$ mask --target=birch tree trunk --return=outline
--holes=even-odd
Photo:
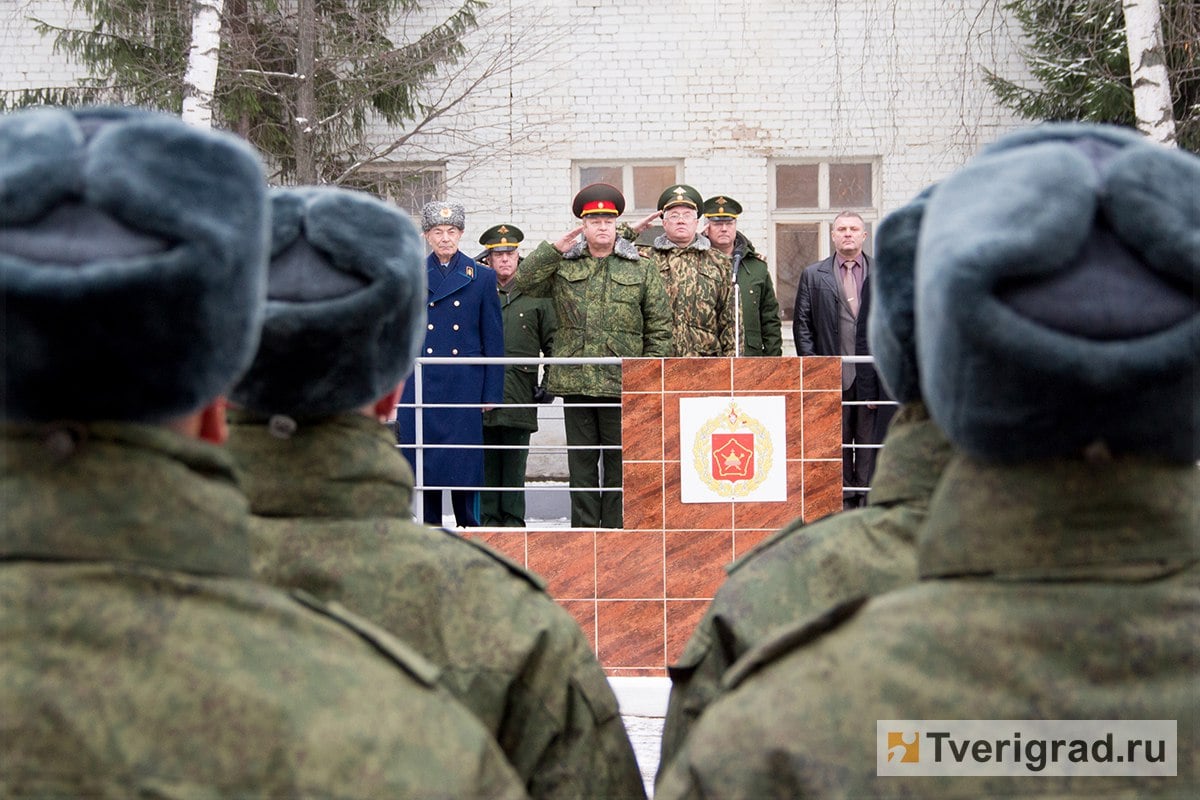
[[[224,0],[196,0],[193,13],[191,40],[187,67],[184,78],[184,95],[181,115],[184,122],[194,126],[212,128],[212,109],[216,83],[220,42],[220,29]]]
[[[1161,27],[1161,14],[1159,0],[1122,0],[1130,65],[1137,128],[1155,141],[1172,146],[1176,143],[1175,121],[1172,107],[1169,78],[1166,66]]]
[[[298,9],[297,54],[297,79],[295,112],[296,118],[292,121],[294,149],[296,160],[296,179],[299,184],[316,184],[317,170],[313,153],[313,126],[317,125],[315,91],[315,59],[317,31],[314,0],[299,0]]]

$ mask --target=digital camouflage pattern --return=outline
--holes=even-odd
[[[1016,466],[990,466],[956,455],[944,472],[918,540],[919,583],[865,601],[851,601],[825,617],[783,633],[748,654],[726,676],[730,690],[708,709],[659,783],[656,799],[802,797],[967,797],[1060,796],[1195,797],[1200,790],[1200,696],[1195,679],[1200,668],[1200,472],[1194,466],[1128,459],[1099,463],[1051,460]],[[981,719],[1178,720],[1177,777],[876,777],[876,719]]]
[[[768,266],[762,256],[756,251],[749,239],[739,232],[735,237],[732,261],[740,302],[742,338],[741,354],[747,356],[782,356],[782,325],[779,306]]]
[[[843,602],[862,595],[875,595],[916,581],[916,531],[926,518],[931,495],[951,454],[951,446],[930,419],[922,403],[905,404],[892,421],[879,461],[867,507],[831,516],[810,525],[799,519],[769,538],[728,568],[729,574],[689,640],[678,662],[670,668],[672,687],[663,733],[659,773],[676,756],[699,716],[723,692],[722,679],[728,669],[746,653],[798,621],[816,617]]]
[[[433,683],[437,669],[397,640],[342,611],[248,580],[247,509],[223,450],[153,427],[98,423],[70,429],[4,427],[0,445],[0,639],[5,643],[0,668],[0,795],[5,797],[172,798],[281,797],[398,798],[523,797],[522,786],[487,733],[469,713]]]
[[[672,328],[670,304],[657,271],[650,262],[640,259],[632,245],[618,237],[614,253],[600,260],[590,256],[583,241],[562,255],[549,242],[543,242],[521,263],[515,278],[516,286],[532,296],[552,297],[558,324],[555,342],[555,357],[667,357],[672,355]],[[621,397],[621,370],[619,365],[559,365],[550,370],[548,390],[555,395],[585,395],[593,397]]]
[[[737,323],[733,298],[733,277],[731,261],[726,255],[714,249],[706,237],[699,235],[687,248],[679,248],[662,235],[651,245],[638,246],[639,256],[657,268],[670,303],[672,316],[674,355],[678,357],[736,356],[735,327]]]
[[[301,423],[289,438],[279,439],[245,413],[231,412],[230,443],[256,519],[251,533],[254,569],[262,579],[334,600],[397,635],[441,668],[441,683],[473,711],[495,737],[534,798],[645,797],[639,770],[610,686],[585,637],[572,617],[546,594],[539,579],[480,544],[411,522],[412,471],[396,450],[387,427],[363,415],[345,414],[312,424]]]
[[[510,284],[508,288],[498,287],[504,330],[504,353],[510,357],[534,358],[552,354],[554,335],[557,325],[552,302],[547,298],[529,296]],[[505,367],[503,403],[508,404],[526,404],[525,408],[501,406],[483,413],[484,427],[497,426],[510,427],[532,432],[538,429],[537,408],[530,405],[534,402],[534,393],[538,385],[538,364],[513,364]]]

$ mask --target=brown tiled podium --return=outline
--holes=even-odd
[[[496,529],[469,531],[469,535],[492,545],[546,578],[550,593],[577,619],[590,638],[601,662],[611,675],[665,675],[722,581],[726,565],[797,516],[811,520],[841,510],[841,364],[837,357],[734,358],[628,359],[623,364],[624,529],[574,530]],[[679,400],[683,397],[772,396],[785,398],[787,426],[787,500],[782,502],[681,503]]]

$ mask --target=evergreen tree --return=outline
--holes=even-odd
[[[1121,0],[1011,0],[1002,6],[1018,20],[1028,40],[1023,55],[1037,87],[1025,86],[987,70],[986,79],[1001,103],[1027,119],[1043,121],[1083,121],[1111,123],[1134,127],[1135,120],[1128,51]],[[1195,0],[1160,0],[1165,55],[1176,125],[1176,142],[1184,149],[1200,153],[1200,4]]]
[[[238,132],[259,148],[284,180],[311,183],[348,178],[347,166],[362,160],[369,125],[377,120],[395,127],[421,120],[439,109],[423,100],[423,91],[443,67],[453,64],[464,55],[463,36],[477,25],[477,15],[486,5],[485,0],[458,0],[459,6],[435,24],[420,25],[430,0],[225,0],[221,31],[221,47],[213,113],[216,125]],[[87,29],[65,29],[39,23],[39,32],[53,37],[56,51],[63,51],[88,68],[91,75],[72,87],[41,88],[21,93],[10,105],[106,103],[134,104],[179,113],[182,107],[193,11],[193,0],[73,0],[94,24]],[[397,41],[394,31],[415,29],[421,32],[404,41]]]

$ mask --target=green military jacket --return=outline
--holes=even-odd
[[[505,355],[510,357],[531,358],[552,355],[554,333],[557,325],[552,303],[549,298],[533,297],[522,292],[510,283],[510,287],[498,287],[504,330]],[[513,364],[505,368],[503,403],[528,406],[526,407],[501,407],[485,412],[483,416],[483,426],[501,426],[533,431],[538,429],[537,408],[532,406],[538,382],[538,364]]]
[[[656,800],[703,797],[965,797],[1062,796],[1195,797],[1200,786],[1200,632],[1200,472],[1192,465],[1173,465],[1130,458],[1104,463],[1062,460],[998,467],[956,455],[944,472],[918,540],[919,583],[867,600],[852,601],[821,617],[800,624],[747,654],[727,675],[728,692],[708,709],[659,784]],[[1030,773],[1007,777],[877,777],[877,720],[1178,720],[1176,777],[1052,777]]]
[[[732,259],[740,299],[741,325],[743,336],[741,354],[747,356],[782,356],[782,328],[780,309],[768,267],[762,256],[755,251],[751,242],[739,232],[735,239]]]
[[[640,260],[633,245],[618,237],[614,253],[600,260],[591,256],[582,240],[564,255],[545,241],[520,263],[515,279],[517,287],[530,295],[552,298],[558,325],[555,340],[555,357],[671,357],[671,307],[658,274],[650,263]],[[551,369],[547,387],[552,394],[618,398],[621,394],[621,371],[618,365],[558,365]]]
[[[312,597],[294,596],[250,580],[246,500],[235,485],[231,464],[222,450],[163,429],[139,425],[93,424],[65,429],[4,426],[0,440],[0,739],[0,796],[116,798],[336,797],[340,798],[524,796],[520,783],[484,728],[434,683],[436,668],[388,634]]]
[[[690,638],[678,662],[670,668],[672,687],[663,734],[660,764],[663,768],[674,758],[703,711],[723,693],[722,678],[736,660],[795,621],[812,617],[855,597],[878,594],[916,581],[916,531],[925,520],[930,498],[952,451],[949,443],[928,416],[923,402],[904,404],[893,419],[878,460],[867,507],[831,516],[807,526],[799,519],[756,547],[728,568],[729,575]]]
[[[386,426],[360,414],[345,414],[317,423],[301,423],[288,438],[277,438],[263,423],[242,412],[231,412],[230,446],[256,517],[251,533],[254,569],[262,579],[336,601],[400,637],[441,668],[441,683],[473,711],[495,737],[534,798],[644,797],[644,785],[612,691],[586,638],[572,617],[546,594],[539,579],[484,546],[450,533],[412,523],[413,475]]]
[[[724,254],[712,248],[708,239],[701,234],[686,248],[677,247],[664,235],[659,235],[652,245],[638,246],[639,255],[657,268],[670,303],[673,323],[673,344],[675,357],[736,356],[736,317],[734,304],[731,260]]]

